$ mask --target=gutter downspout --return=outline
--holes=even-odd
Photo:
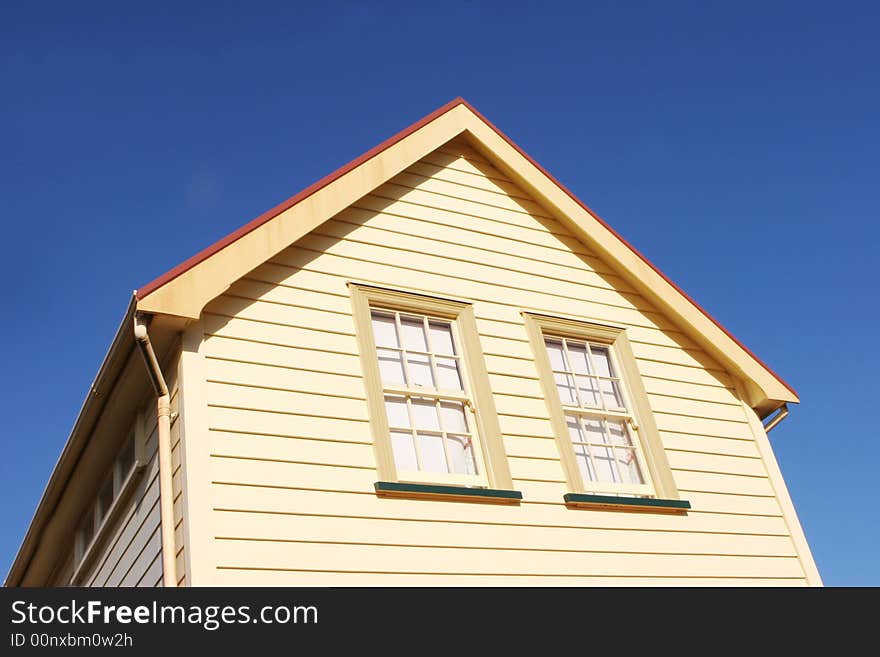
[[[134,323],[134,335],[139,349],[144,359],[152,384],[157,395],[157,416],[159,479],[159,491],[163,572],[163,586],[167,588],[177,587],[176,558],[173,499],[170,395],[157,358],[149,337],[146,325],[139,316],[135,314]]]
[[[765,432],[768,433],[785,419],[789,415],[789,411],[787,404],[783,403],[777,410],[778,412],[764,427]]]

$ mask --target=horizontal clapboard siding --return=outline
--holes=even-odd
[[[145,415],[146,448],[147,464],[134,490],[102,544],[100,552],[92,562],[88,572],[83,574],[80,585],[94,587],[148,587],[161,586],[163,581],[159,497],[158,440],[155,404],[148,404]],[[172,449],[173,487],[175,501],[176,545],[178,549],[177,569],[179,581],[184,581],[184,572],[181,492],[182,488],[180,457],[179,424],[176,419],[178,411],[177,360],[165,369],[171,396],[172,423],[171,428]]]
[[[205,309],[203,353],[211,489],[214,567],[216,584],[411,585],[705,584],[804,585],[804,574],[730,375],[517,186],[465,145],[452,143],[421,160],[231,286]],[[377,472],[347,282],[395,287],[472,301],[514,485],[525,497],[519,507],[377,498],[372,491]],[[567,487],[522,318],[522,309],[625,326],[677,486],[694,507],[687,516],[577,511],[562,504]]]

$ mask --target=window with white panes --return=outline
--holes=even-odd
[[[403,481],[442,481],[461,484],[485,485],[487,481],[479,439],[473,401],[466,384],[465,365],[456,331],[455,321],[423,314],[372,308],[370,314],[394,461],[398,478]]]
[[[593,492],[638,495],[650,495],[652,491],[649,472],[637,433],[638,429],[632,407],[627,398],[626,386],[615,363],[614,352],[610,345],[589,341],[562,337],[544,336],[544,342],[571,444],[584,489]]]

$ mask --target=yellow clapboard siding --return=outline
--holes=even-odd
[[[248,278],[241,279],[233,284],[228,291],[230,295],[274,302],[286,303],[305,308],[337,313],[350,316],[352,311],[350,297],[345,294],[329,294],[325,292],[312,291],[298,287],[288,287],[287,282],[291,280],[290,271],[285,271],[283,277],[269,275],[269,281],[262,280],[262,268],[252,273]],[[272,278],[282,279],[274,282]]]
[[[564,527],[547,527],[538,532],[523,526],[481,525],[389,519],[266,514],[227,511],[216,513],[214,529],[217,538],[254,538],[271,540],[348,543],[380,543],[401,545],[476,548],[491,546],[507,550],[539,550],[544,551],[697,554],[784,556],[795,556],[792,542],[785,536],[727,535],[705,533],[667,532],[635,530],[627,531]]]
[[[663,379],[668,379],[692,385],[699,385],[712,386],[720,388],[733,388],[733,383],[729,375],[717,370],[709,370],[696,367],[688,367],[642,357],[637,357],[637,363],[640,374],[644,377],[653,377]]]
[[[763,497],[744,495],[738,495],[722,493],[712,493],[680,489],[681,496],[690,501],[694,510],[702,512],[776,516],[781,516],[781,511],[777,500],[773,497]]]
[[[703,511],[686,515],[617,512],[566,508],[561,499],[555,504],[534,504],[526,500],[520,505],[489,505],[452,501],[440,503],[426,500],[413,500],[376,497],[372,488],[353,492],[313,490],[292,487],[280,488],[260,486],[213,484],[211,498],[215,508],[270,513],[317,513],[329,516],[396,518],[437,522],[453,522],[467,525],[494,524],[525,526],[536,532],[548,527],[568,527],[602,529],[653,531],[681,531],[692,533],[787,535],[786,523],[780,516],[715,513]]]
[[[206,362],[206,376],[209,381],[222,381],[241,385],[270,386],[320,395],[327,395],[361,400],[365,399],[364,385],[360,377],[339,375],[333,372],[320,372],[308,370],[301,370],[294,367],[279,367],[208,358]]]
[[[766,477],[766,472],[763,463],[759,457],[750,458],[712,453],[698,453],[667,449],[667,456],[671,468],[680,470],[684,469],[705,472],[711,472],[733,474],[739,474],[760,477]]]
[[[554,263],[522,258],[517,252],[499,253],[449,241],[442,242],[442,251],[438,253],[438,240],[434,238],[375,228],[371,223],[361,225],[335,220],[326,223],[312,234],[322,240],[300,240],[297,245],[321,249],[321,243],[332,244],[338,253],[343,255],[347,249],[358,254],[369,254],[371,245],[375,250],[390,251],[394,261],[404,263],[401,259],[404,253],[409,254],[405,262],[414,263],[407,266],[427,265],[432,259],[424,257],[439,255],[446,264],[465,275],[488,267],[504,272],[509,284],[534,285],[536,281],[546,281],[564,293],[576,294],[585,287],[596,290],[600,300],[609,299],[611,303],[619,304],[626,295],[642,299],[635,291],[615,279],[612,285],[607,274],[599,274],[584,265],[580,268],[562,267]],[[528,274],[522,273],[525,267],[531,268]]]
[[[379,587],[387,586],[410,587],[442,586],[457,587],[478,586],[545,587],[574,586],[621,587],[626,586],[637,587],[676,586],[693,587],[702,586],[709,587],[732,586],[755,587],[780,587],[807,586],[803,577],[787,578],[748,578],[734,577],[718,578],[698,577],[682,578],[658,576],[647,577],[599,576],[569,576],[565,577],[537,576],[450,574],[373,573],[361,571],[320,571],[290,570],[286,571],[270,570],[222,569],[217,572],[218,584],[228,586],[282,586],[321,587],[336,586]]]
[[[752,438],[749,425],[744,422],[739,422],[716,419],[684,416],[654,411],[655,420],[660,431],[710,436],[748,439]]]
[[[531,239],[542,234],[505,230],[506,224],[497,224],[477,218],[458,217],[448,214],[438,216],[423,208],[414,214],[408,211],[421,207],[405,204],[384,208],[377,202],[372,203],[361,200],[332,219],[324,225],[338,225],[340,230],[347,226],[349,230],[381,231],[386,235],[381,244],[404,236],[410,244],[417,238],[428,239],[445,248],[451,245],[471,247],[462,253],[478,250],[485,254],[508,261],[512,258],[536,264],[549,271],[568,271],[572,279],[580,273],[595,274],[614,288],[624,292],[636,292],[634,287],[612,271],[594,255],[584,250],[571,248],[556,237]],[[476,237],[479,241],[479,246],[472,245]],[[448,216],[450,221],[443,221]]]
[[[528,378],[496,372],[490,372],[489,377],[490,383],[493,393],[519,397],[530,397],[543,399],[540,382],[537,378],[533,377]]]
[[[371,195],[391,200],[400,200],[428,207],[440,212],[451,212],[471,216],[476,216],[523,229],[533,231],[543,230],[548,233],[567,236],[567,232],[556,220],[540,214],[532,213],[527,209],[512,203],[504,207],[497,204],[490,204],[476,198],[478,194],[466,194],[472,198],[463,198],[449,195],[426,189],[422,186],[416,187],[392,182],[388,182],[375,189]],[[465,192],[476,191],[461,187],[458,192]]]
[[[751,438],[739,440],[735,439],[683,434],[678,434],[670,432],[661,432],[661,439],[665,448],[669,450],[675,450],[691,452],[703,452],[727,455],[760,458],[756,444]]]
[[[232,432],[301,437],[337,439],[368,443],[372,442],[368,423],[363,420],[358,420],[257,411],[233,406],[228,408],[210,405],[207,410],[207,421],[209,428]]]
[[[210,481],[216,570],[214,583],[387,583],[390,576],[405,585],[485,582],[524,583],[747,583],[804,584],[804,575],[730,374],[503,174],[489,166],[466,145],[454,144],[420,161],[237,282],[211,304],[203,319]],[[521,505],[501,505],[380,498],[373,491],[377,472],[349,290],[348,282],[408,290],[472,303],[514,487],[524,495]],[[522,314],[522,310],[625,327],[677,486],[694,509],[682,515],[570,509],[562,501],[568,489]]]
[[[211,402],[219,405],[239,407],[295,415],[303,415],[367,420],[366,402],[362,400],[274,389],[263,389],[246,386],[222,384],[208,381],[206,385]]]
[[[559,466],[559,458],[558,449],[554,438],[550,436],[544,438],[506,435],[503,437],[506,453],[510,456],[541,458],[551,459]]]
[[[481,335],[520,341],[528,344],[528,339],[519,309],[512,308],[501,316],[493,307],[488,308],[489,315],[482,315],[476,319]],[[639,326],[628,332],[632,341],[668,347],[698,350],[699,348],[693,341],[682,334],[667,328],[660,329],[655,326],[647,327]],[[586,320],[590,318],[581,318]]]
[[[566,251],[589,258],[595,256],[581,243],[569,236],[551,233],[539,224],[528,226],[514,225],[502,220],[452,211],[439,211],[432,207],[408,200],[386,197],[374,193],[361,198],[352,206],[362,210],[424,221],[439,223],[468,230],[473,235],[494,235],[508,240],[525,242],[561,252]]]
[[[344,490],[352,492],[371,491],[376,480],[375,469],[369,466],[361,468],[323,465],[305,462],[269,461],[238,458],[226,458],[214,456],[211,460],[212,481],[223,483],[238,482],[271,486],[294,486],[303,488],[331,490]]]
[[[734,422],[745,422],[745,416],[741,405],[724,404],[707,400],[684,399],[666,395],[656,395],[648,393],[648,398],[651,408],[656,412],[671,413],[703,418],[724,420]]]
[[[475,170],[468,171],[450,166],[443,166],[423,160],[408,168],[407,173],[415,179],[419,177],[426,179],[433,178],[442,182],[470,187],[487,192],[502,195],[508,195],[516,199],[529,200],[525,194],[514,184],[507,180],[486,176]]]
[[[747,476],[738,474],[682,470],[673,468],[673,474],[677,484],[680,488],[694,491],[727,493],[741,495],[763,496],[772,497],[774,493],[771,484],[764,474],[756,476]]]
[[[203,315],[206,335],[250,339],[257,339],[262,342],[276,345],[308,348],[322,353],[326,352],[356,355],[353,336],[326,333],[313,329],[287,325],[277,322],[269,322],[256,318],[249,318],[242,315],[235,317],[224,316],[208,312]],[[206,353],[210,353],[212,345],[208,345]]]
[[[526,308],[553,313],[548,306],[561,305],[566,308],[565,315],[580,316],[598,321],[651,328],[672,328],[671,324],[653,310],[641,310],[602,303],[589,297],[566,297],[554,292],[519,288],[501,282],[493,284],[458,276],[452,266],[428,272],[424,267],[407,269],[384,262],[377,262],[366,258],[359,260],[329,252],[318,252],[310,249],[293,247],[279,254],[270,262],[291,268],[297,275],[287,280],[298,281],[303,271],[335,275],[349,280],[393,288],[403,285],[409,288],[438,291],[443,290],[445,295],[460,299],[491,300],[498,297],[500,286],[504,286],[505,297],[509,299],[510,308]]]
[[[277,368],[288,368],[295,371],[306,371],[324,373],[332,373],[337,376],[348,376],[360,379],[362,374],[359,360],[355,354],[336,353],[277,343],[256,342],[252,339],[239,337],[214,335],[206,339],[204,351],[207,358],[241,362]]]
[[[642,379],[646,392],[650,395],[659,395],[706,402],[715,402],[723,404],[737,404],[741,403],[734,390],[713,385],[705,385],[665,379],[659,379],[642,375]]]
[[[313,331],[307,339],[325,344],[333,350],[350,352],[355,349],[354,328],[350,317],[318,310],[267,302],[268,301],[237,298],[223,295],[212,302],[208,313],[272,323],[301,328],[306,336],[305,331]]]
[[[530,479],[551,481],[558,482],[564,482],[565,478],[561,463],[557,460],[550,460],[530,458],[524,458],[508,454],[509,463],[511,474],[514,480]]]
[[[423,548],[377,545],[368,546],[229,540],[217,540],[214,544],[219,566],[293,568],[299,569],[318,568],[377,571],[483,573],[487,567],[496,572],[563,576],[575,573],[586,575],[617,574],[644,576],[661,572],[669,576],[716,576],[720,575],[745,577],[778,576],[797,577],[803,574],[797,559],[790,557],[754,557],[686,555],[589,553],[553,552],[538,560],[535,554],[527,551],[504,551],[491,549],[467,550],[429,547]]]
[[[564,233],[565,231],[556,219],[552,218],[540,205],[528,198],[521,192],[516,196],[485,189],[472,185],[465,185],[445,180],[437,176],[427,177],[408,170],[389,180],[388,184],[434,194],[448,198],[454,202],[464,201],[529,215],[545,224],[554,232]]]
[[[210,436],[210,449],[212,455],[217,455],[246,458],[275,459],[321,463],[330,465],[339,464],[359,466],[365,468],[375,468],[375,461],[372,444],[345,441],[341,438],[335,441],[328,439],[309,439],[273,436],[258,436],[217,431],[211,431]]]

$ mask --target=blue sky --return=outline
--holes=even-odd
[[[880,434],[870,413],[878,407],[878,209],[880,134],[880,6],[875,3],[762,2],[419,3],[146,3],[4,3],[0,16],[0,192],[5,252],[0,264],[4,287],[0,343],[3,401],[0,570],[7,572],[36,504],[133,290],[455,96],[465,97],[594,209],[795,387],[803,400],[771,438],[824,581],[831,585],[880,584],[878,482]]]

